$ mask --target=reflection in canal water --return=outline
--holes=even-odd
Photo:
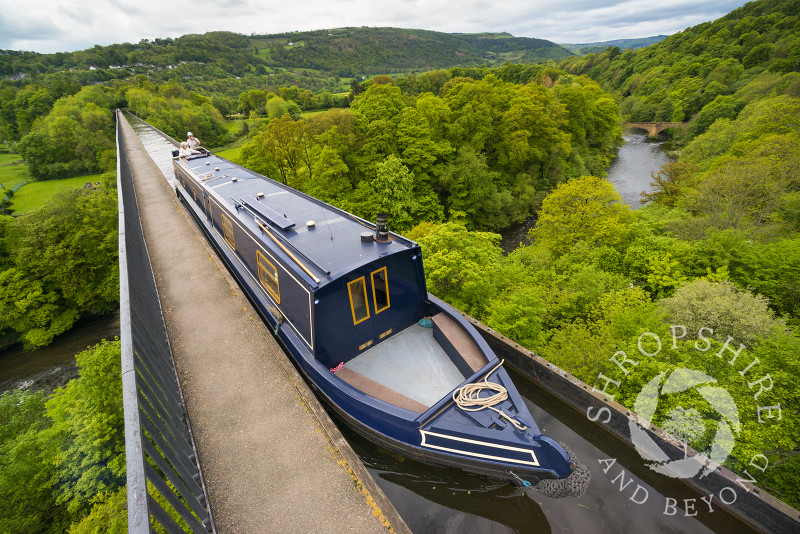
[[[511,375],[543,432],[557,440],[567,443],[592,472],[592,481],[586,493],[579,498],[551,499],[535,494],[534,499],[517,489],[496,480],[451,469],[434,467],[404,458],[379,447],[359,436],[342,423],[340,429],[415,534],[458,534],[468,532],[492,534],[557,532],[595,533],[662,532],[701,533],[716,532],[751,532],[746,526],[725,512],[716,508],[713,512],[681,481],[666,478],[646,468],[636,452],[600,427],[589,422],[585,415],[545,392],[534,383],[510,369]],[[695,499],[694,517],[687,517],[680,504],[673,515],[669,514],[668,497],[681,504],[686,499]],[[604,464],[598,460],[616,459],[614,465],[604,473]]]

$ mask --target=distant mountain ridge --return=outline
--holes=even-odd
[[[175,38],[144,39],[138,43],[121,43],[79,51],[50,54],[5,50],[0,51],[0,76],[15,79],[62,71],[94,71],[86,80],[102,81],[145,72],[163,79],[172,77],[165,71],[170,68],[175,77],[202,76],[206,79],[276,73],[282,69],[286,72],[308,71],[316,77],[325,73],[345,78],[361,75],[394,74],[474,66],[497,66],[507,63],[536,63],[550,60],[559,61],[576,54],[597,53],[614,46],[624,49],[642,48],[666,39],[664,35],[635,39],[623,39],[601,42],[560,45],[544,39],[514,36],[506,32],[492,33],[446,33],[427,30],[386,27],[345,27],[329,29],[259,35],[247,35],[224,31],[190,34]]]
[[[573,43],[560,43],[560,46],[574,53],[579,55],[602,52],[609,47],[618,47],[622,50],[643,48],[662,41],[668,37],[668,35],[659,35],[641,38],[625,39],[620,39],[598,42],[571,44]]]
[[[550,41],[525,37],[516,37],[507,33],[445,33],[426,30],[385,27],[347,27],[333,29],[251,36],[255,46],[267,50],[262,55],[269,65],[299,68],[310,68],[331,71],[343,76],[351,75],[355,72],[371,73],[445,68],[471,65],[493,65],[508,62],[533,62],[562,59],[571,55],[570,51]]]

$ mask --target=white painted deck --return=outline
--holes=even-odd
[[[346,363],[345,367],[397,392],[430,407],[464,381],[465,377],[459,371],[433,337],[433,329],[420,326],[415,324],[372,348]]]

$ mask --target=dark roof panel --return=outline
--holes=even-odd
[[[351,271],[360,265],[369,263],[383,256],[415,248],[417,244],[393,233],[388,243],[374,241],[362,242],[361,233],[376,230],[373,224],[273,180],[264,177],[210,153],[204,157],[179,162],[201,176],[200,180],[218,201],[228,206],[233,213],[238,213],[239,221],[267,243],[270,239],[260,230],[258,220],[262,218],[279,230],[272,233],[310,260],[319,271],[318,275],[324,285],[327,274],[332,279]]]

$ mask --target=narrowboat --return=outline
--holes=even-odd
[[[565,446],[542,434],[498,358],[475,329],[457,310],[427,292],[420,245],[389,230],[387,218],[381,213],[374,224],[206,151],[182,158],[173,151],[174,190],[309,383],[336,414],[371,441],[410,458],[494,477],[553,497],[582,494],[588,484],[588,469],[579,463]]]

